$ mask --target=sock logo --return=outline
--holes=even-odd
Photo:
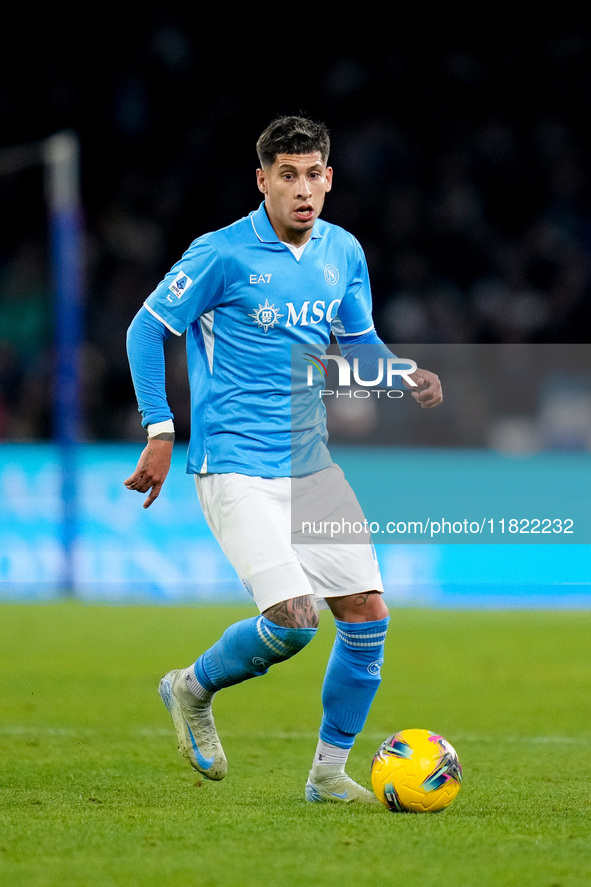
[[[253,666],[259,671],[263,671],[268,669],[269,665],[265,660],[260,657],[255,657],[251,660]]]
[[[379,675],[384,661],[383,658],[379,658],[371,663],[367,666],[367,670],[369,674],[374,676]]]

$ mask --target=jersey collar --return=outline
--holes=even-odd
[[[251,221],[256,235],[259,240],[264,243],[279,243],[280,241],[273,228],[268,217],[265,207],[265,202],[263,201],[257,210],[251,213]],[[311,239],[318,239],[322,237],[315,224],[312,230]]]

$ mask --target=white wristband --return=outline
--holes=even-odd
[[[161,422],[150,424],[147,427],[147,431],[148,439],[152,438],[162,433],[170,433],[174,434],[174,424],[172,418]]]

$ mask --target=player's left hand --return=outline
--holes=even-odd
[[[434,373],[423,369],[418,369],[409,377],[416,382],[416,387],[411,387],[404,381],[405,386],[411,391],[413,397],[419,404],[423,408],[429,409],[439,405],[443,399],[443,395],[441,383],[438,376]]]

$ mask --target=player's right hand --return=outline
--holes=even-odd
[[[141,455],[134,473],[123,482],[127,489],[143,493],[150,492],[143,504],[143,508],[148,508],[159,495],[170,468],[173,446],[173,441],[166,441],[150,440]]]

